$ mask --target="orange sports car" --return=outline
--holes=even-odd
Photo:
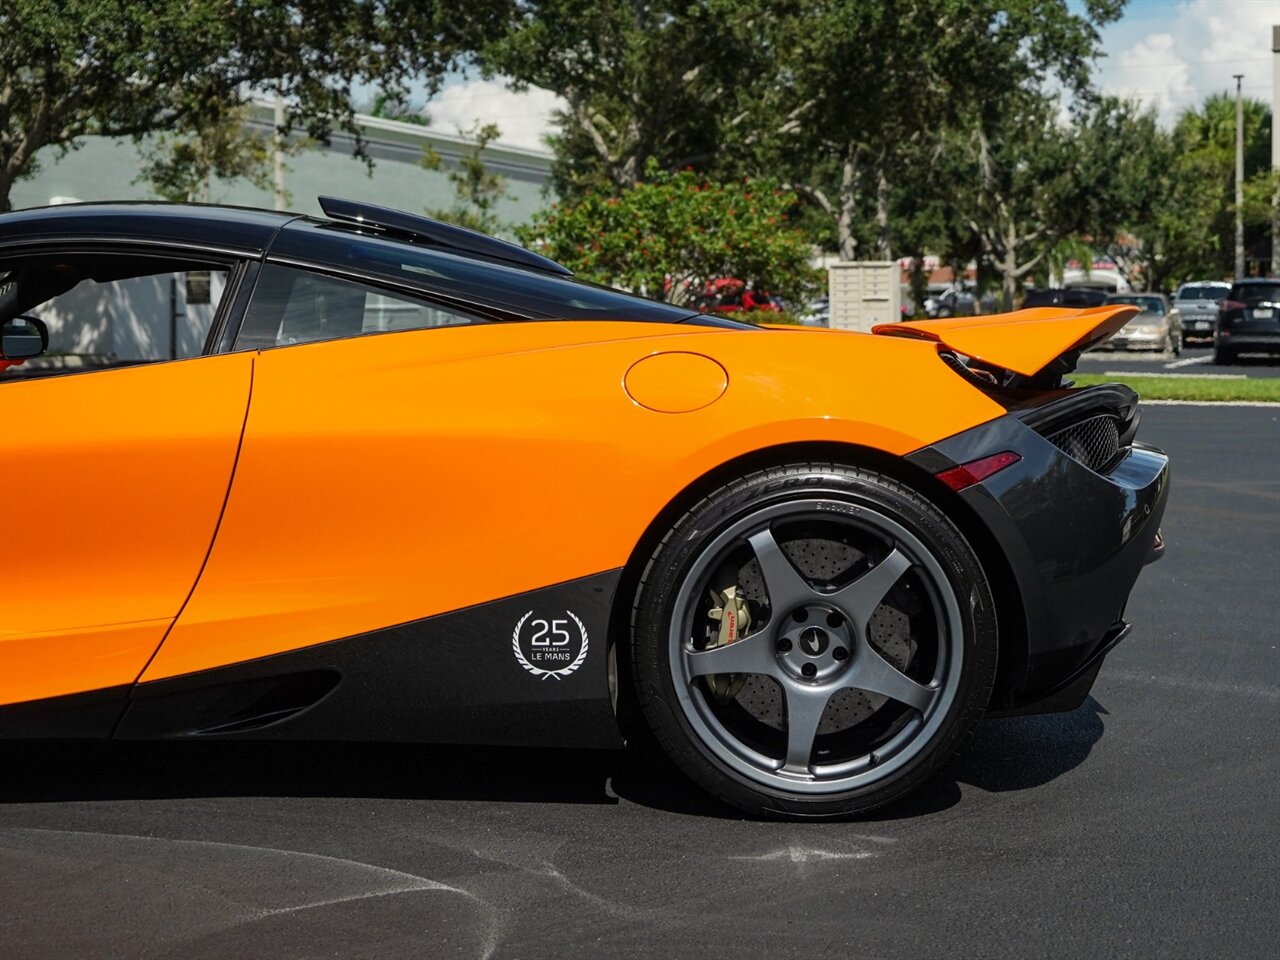
[[[1079,352],[1120,329],[1136,308],[1049,309],[878,327],[873,334],[754,326],[577,282],[562,266],[505,242],[393,210],[325,197],[323,218],[241,209],[154,204],[65,206],[0,215],[1,474],[8,508],[0,548],[0,736],[31,737],[364,739],[612,747],[631,737],[661,748],[703,788],[754,814],[816,818],[853,815],[912,790],[957,750],[983,715],[1072,709],[1082,702],[1108,651],[1129,632],[1123,609],[1143,565],[1161,554],[1168,459],[1137,441],[1138,399],[1124,386],[1074,388],[1065,380]]]

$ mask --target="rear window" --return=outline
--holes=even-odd
[[[1234,286],[1231,290],[1230,299],[1241,302],[1248,306],[1252,306],[1262,303],[1271,303],[1280,302],[1280,283],[1259,283],[1255,284],[1241,284]]]
[[[1226,297],[1229,287],[1205,284],[1190,284],[1182,286],[1176,295],[1177,300],[1194,300],[1217,301]]]
[[[287,257],[391,281],[531,319],[606,319],[677,322],[695,315],[691,309],[650,300],[576,280],[452,254],[438,248],[389,240],[303,221],[282,230],[269,251],[269,257]]]
[[[1034,290],[1027,293],[1024,298],[1023,303],[1024,308],[1030,307],[1055,305],[1061,302],[1061,291],[1055,290]]]
[[[1096,306],[1102,304],[1106,298],[1106,294],[1100,291],[1078,288],[1051,288],[1031,291],[1024,298],[1023,307],[1051,306],[1076,307]]]

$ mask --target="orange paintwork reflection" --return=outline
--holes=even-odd
[[[253,356],[242,354],[0,384],[0,471],[4,508],[0,546],[0,704],[130,683],[138,676],[190,592],[207,553],[227,491],[249,396]]]
[[[167,618],[133,624],[112,624],[41,634],[12,635],[0,637],[3,668],[0,672],[0,703],[12,703],[132,683],[163,638],[174,618]]]
[[[771,445],[814,440],[859,443],[900,455],[1004,413],[1001,408],[945,368],[931,343],[834,332],[797,336],[637,323],[576,321],[492,325],[406,332],[274,349],[259,355],[244,443],[219,536],[195,592],[142,680],[169,677],[369,631],[622,566],[651,520],[686,485],[727,460]],[[728,387],[719,400],[692,413],[664,414],[634,404],[623,389],[624,373],[641,358],[670,349],[712,357],[728,372]]]

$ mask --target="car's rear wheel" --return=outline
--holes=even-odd
[[[662,539],[644,572],[635,602],[631,656],[639,704],[658,741],[676,763],[700,786],[752,814],[832,818],[859,813],[909,792],[952,756],[983,714],[994,675],[997,643],[992,598],[981,565],[963,536],[935,506],[915,491],[882,474],[835,464],[792,464],[751,473],[723,486],[690,509]]]
[[[1228,365],[1235,362],[1235,353],[1230,349],[1215,343],[1213,358],[1214,365]]]

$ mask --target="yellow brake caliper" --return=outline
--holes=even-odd
[[[708,648],[728,645],[740,639],[749,629],[751,617],[746,601],[740,594],[737,585],[732,585],[720,591],[711,590],[712,601],[716,604],[709,612],[709,618],[719,621],[718,637],[708,644]],[[708,688],[720,699],[731,699],[741,690],[746,678],[744,674],[718,674],[705,677]]]

